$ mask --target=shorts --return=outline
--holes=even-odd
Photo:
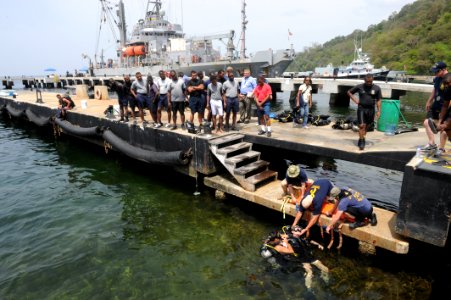
[[[257,117],[259,118],[264,116],[265,115],[269,116],[270,112],[270,103],[268,102],[266,102],[263,106],[261,110],[259,109],[257,109]]]
[[[205,102],[204,102],[202,97],[201,96],[197,97],[195,96],[191,96],[189,99],[189,106],[191,110],[191,113],[202,113],[203,115],[205,108]]]
[[[357,110],[357,114],[358,124],[364,124],[368,125],[373,123],[374,121],[375,111],[374,107],[363,107],[359,106]]]
[[[226,113],[229,114],[232,110],[234,113],[238,113],[239,109],[239,102],[238,97],[232,97],[234,98],[228,97],[227,96],[226,105]]]
[[[223,104],[222,100],[220,100],[210,99],[210,103],[211,111],[213,116],[220,115],[218,116],[223,116]]]
[[[165,108],[167,111],[168,105],[168,99],[167,94],[160,94],[158,100],[158,109]]]
[[[118,103],[120,107],[127,107],[129,102],[128,96],[124,96],[126,95],[119,97],[118,99]]]
[[[432,107],[428,110],[426,117],[427,118],[432,118],[433,120],[437,120],[439,119],[439,115],[441,111],[441,109],[437,109]]]
[[[149,97],[143,94],[137,94],[137,97],[135,98],[136,102],[137,103],[135,103],[137,107],[142,109],[146,105],[148,104],[148,100],[150,103],[150,101]]]
[[[176,102],[172,102],[172,111],[174,114],[178,112],[182,115],[184,115],[185,106],[185,102],[183,101],[180,101]]]

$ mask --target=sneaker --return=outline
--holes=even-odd
[[[154,128],[158,128],[162,127],[162,124],[160,123],[156,123],[154,126]]]
[[[306,125],[301,128],[308,129],[309,129],[309,126]]]
[[[258,135],[264,135],[266,132],[262,130],[261,129],[258,133]]]
[[[377,224],[377,218],[375,213],[373,213],[370,219],[370,222],[371,226],[376,226]]]
[[[271,137],[271,132],[269,130],[267,133],[267,137]]]
[[[427,151],[436,150],[437,150],[437,145],[435,144],[427,144],[427,145],[421,148],[421,150]]]
[[[126,117],[124,122],[129,122],[129,118],[127,117]]]
[[[149,123],[149,122],[145,120],[141,123],[144,125],[148,125]]]
[[[124,122],[124,118],[120,118],[119,122]]]
[[[434,134],[437,134],[438,131],[436,126],[433,120],[431,119],[433,118],[428,118],[428,124],[431,130]]]
[[[170,128],[172,125],[169,123],[168,122],[165,126],[166,128]]]
[[[250,121],[249,120],[245,120],[244,123],[245,124],[249,124]]]
[[[352,230],[366,225],[365,222],[360,222],[359,221],[349,224],[349,228]]]
[[[182,130],[186,130],[186,127],[184,123],[181,125]]]
[[[238,131],[237,127],[236,126],[232,126],[231,129],[233,131]]]
[[[447,152],[446,151],[444,148],[439,148],[436,152],[434,156],[438,157]]]
[[[176,130],[177,128],[176,124],[175,126],[174,124],[171,128],[171,130]]]
[[[244,121],[238,120],[237,122],[238,124],[243,123],[244,123]]]

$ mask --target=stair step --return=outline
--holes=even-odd
[[[252,176],[246,179],[246,181],[252,184],[256,185],[265,181],[276,178],[278,173],[275,171],[270,170],[266,170],[262,172]]]
[[[242,141],[244,137],[244,135],[242,134],[231,134],[219,138],[213,139],[209,141],[210,145],[217,146],[218,149],[226,147],[230,145],[235,144]]]
[[[265,171],[270,163],[266,161],[262,160],[258,160],[258,161],[248,164],[234,170],[234,174],[236,175],[245,176],[251,176],[255,174],[260,170],[264,168],[265,168]]]
[[[256,161],[259,160],[260,154],[262,153],[254,151],[250,151],[245,153],[231,157],[227,158],[225,161],[226,164],[234,166],[236,168],[238,168],[245,165]]]
[[[246,152],[250,151],[252,144],[247,142],[239,142],[241,143],[231,145],[217,150],[217,154],[221,155],[230,156],[237,155]]]

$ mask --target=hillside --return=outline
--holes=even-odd
[[[394,13],[387,19],[376,25],[370,25],[366,31],[357,30],[347,36],[339,36],[321,45],[317,44],[307,48],[302,52],[297,53],[297,59],[289,66],[288,71],[302,71],[313,70],[318,66],[325,66],[330,63],[336,66],[349,64],[353,60],[355,38],[362,39],[364,51],[370,54],[371,62],[377,67],[385,66],[393,70],[405,70],[410,74],[424,75],[429,74],[430,67],[437,61],[445,61],[449,66],[451,62],[451,0],[417,0],[416,2],[404,6],[399,13]]]

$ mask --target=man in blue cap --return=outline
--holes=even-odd
[[[434,83],[434,87],[426,103],[426,107],[427,115],[425,120],[423,124],[425,128],[428,139],[428,144],[421,149],[424,151],[430,151],[435,152],[438,150],[438,152],[444,152],[444,148],[446,141],[446,133],[442,131],[440,134],[440,146],[439,150],[435,143],[435,135],[437,132],[436,128],[439,124],[439,119],[444,116],[440,116],[444,100],[444,87],[442,83],[443,78],[448,72],[446,63],[440,61],[435,64],[431,69],[431,71],[435,76],[433,83]]]

